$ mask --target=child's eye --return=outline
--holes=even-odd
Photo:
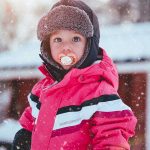
[[[58,42],[57,43],[62,41],[62,39],[60,38],[56,38],[55,37],[54,42]]]
[[[77,37],[73,37],[72,41],[74,42],[78,42],[81,41],[81,38],[76,36]]]

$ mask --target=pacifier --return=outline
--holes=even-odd
[[[63,65],[73,65],[76,61],[76,56],[74,54],[68,55],[61,54],[59,55],[60,63]]]
[[[63,65],[71,65],[73,62],[73,58],[69,56],[63,56],[63,58],[62,56],[60,60]]]

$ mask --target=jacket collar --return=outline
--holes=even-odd
[[[86,83],[97,81],[106,80],[106,82],[109,82],[117,91],[118,89],[118,75],[116,67],[111,59],[111,57],[110,59],[104,49],[103,52],[103,56],[102,60],[98,61],[96,61],[90,66],[82,69],[74,68],[69,71],[59,83],[60,87],[62,87],[64,86],[75,82]],[[39,67],[39,69],[46,77],[50,77],[54,80],[53,76],[49,73],[45,66],[46,65],[43,65]]]

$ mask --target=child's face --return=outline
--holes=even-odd
[[[74,31],[64,30],[59,30],[59,31],[52,33],[50,37],[50,42],[51,54],[54,60],[61,65],[64,69],[68,70],[69,69],[80,60],[84,52],[87,40],[86,37],[82,36],[81,34]],[[64,56],[68,56],[69,57],[64,57]]]

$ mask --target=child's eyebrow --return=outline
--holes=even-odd
[[[79,32],[75,31],[73,32],[76,34],[81,35]]]

